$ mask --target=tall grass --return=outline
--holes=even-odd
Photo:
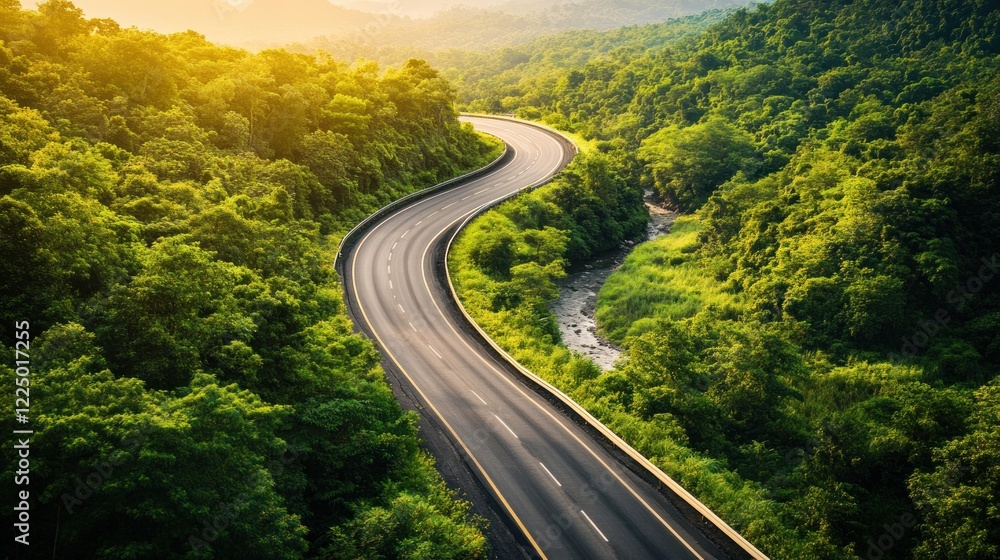
[[[739,296],[730,292],[717,279],[725,269],[725,263],[702,257],[695,257],[700,227],[697,217],[684,215],[674,223],[670,233],[638,246],[626,259],[622,266],[610,276],[598,294],[596,320],[603,335],[621,345],[629,335],[641,334],[652,322],[663,318],[678,320],[693,316],[707,306],[713,306],[722,312],[723,316],[736,316],[742,311],[743,303]]]

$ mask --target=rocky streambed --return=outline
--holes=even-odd
[[[621,264],[634,247],[634,243],[627,243],[616,250],[586,263],[576,265],[569,270],[567,277],[559,281],[561,295],[550,306],[558,321],[564,344],[571,350],[587,355],[604,370],[612,369],[621,352],[617,346],[599,336],[594,318],[597,295],[601,287],[607,279]],[[651,220],[648,229],[647,240],[668,232],[678,214],[664,207],[655,200],[651,191],[647,191],[645,197]]]

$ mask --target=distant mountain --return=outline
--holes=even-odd
[[[482,51],[523,43],[546,34],[573,29],[610,29],[621,26],[658,22],[711,9],[750,4],[750,0],[490,0],[478,2],[455,0],[73,0],[89,18],[112,18],[124,25],[170,33],[193,29],[213,41],[252,48],[264,48],[293,43],[306,50],[322,47],[342,51],[350,49],[367,54],[383,47],[415,48],[429,50],[459,49]],[[33,6],[36,2],[21,0],[24,6]]]
[[[482,52],[526,43],[542,36],[574,29],[589,29],[606,30],[625,26],[660,22],[717,8],[730,8],[755,3],[750,0],[591,0],[576,1],[557,0],[511,0],[489,8],[458,6],[438,13],[432,17],[419,19],[395,18],[378,27],[378,32],[361,36],[333,33],[295,45],[295,49],[309,52],[318,49],[329,50],[348,60],[361,56],[377,59],[398,58],[398,51],[416,49],[430,52],[457,49]]]
[[[111,18],[120,23],[123,27],[134,26],[166,33],[195,29],[201,32],[217,28],[238,9],[222,0],[174,0],[167,2],[156,0],[74,0],[74,4],[83,10],[88,18]],[[40,2],[21,2],[28,8]]]
[[[498,8],[513,13],[535,13],[546,19],[551,25],[567,29],[583,28],[606,29],[630,25],[661,22],[667,19],[689,15],[712,9],[726,8],[750,4],[752,0],[594,0],[572,1],[545,0],[528,2],[524,0],[516,0]]]
[[[351,9],[373,13],[390,13],[394,15],[424,18],[460,5],[486,8],[501,4],[503,0],[377,0],[331,0],[332,3]]]

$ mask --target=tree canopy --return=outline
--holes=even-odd
[[[682,483],[769,555],[782,558],[992,558],[1000,545],[995,526],[996,418],[993,402],[1000,356],[1000,154],[996,131],[1000,129],[1000,10],[993,2],[945,0],[900,2],[777,0],[706,22],[693,19],[586,36],[577,32],[551,38],[499,87],[468,90],[470,107],[517,113],[575,132],[621,164],[615,168],[624,192],[654,189],[684,213],[669,234],[638,247],[600,290],[596,313],[599,330],[625,350],[616,368],[605,373],[561,347],[544,291],[523,300],[509,295],[515,278],[496,275],[480,262],[454,262],[464,302],[494,337],[525,365],[560,387]],[[565,207],[550,224],[571,235],[587,218]],[[510,221],[505,234],[516,240],[538,226]],[[561,257],[576,264],[591,253],[574,251],[573,237]],[[572,63],[555,64],[576,41],[583,43]],[[512,216],[510,205],[482,218],[482,224]],[[561,265],[546,271],[550,283],[564,272]],[[490,59],[499,66],[512,54],[499,52]],[[533,261],[530,251],[520,251],[520,267]],[[483,235],[475,221],[467,234]],[[626,198],[626,214],[639,200]],[[550,255],[536,264],[559,263]]]
[[[0,16],[0,321],[9,336],[17,320],[31,323],[31,546],[67,558],[199,558],[408,557],[471,558],[486,554],[480,523],[440,479],[417,440],[414,416],[402,410],[384,380],[374,344],[353,332],[332,266],[337,239],[359,219],[393,199],[496,158],[501,147],[457,123],[452,87],[422,60],[383,70],[371,63],[352,68],[329,57],[268,50],[256,54],[211,44],[194,32],[160,35],[85,17],[70,1],[48,0],[31,11],[1,0]],[[3,338],[3,377],[14,380],[14,338]],[[366,538],[341,547],[347,536],[393,534],[392,543]],[[3,465],[6,493],[14,495],[14,463]],[[0,401],[12,411],[15,392],[8,391]]]

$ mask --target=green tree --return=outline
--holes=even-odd
[[[334,528],[331,532],[331,544],[325,547],[322,558],[332,560],[392,558],[407,559],[435,558],[450,560],[484,558],[486,553],[486,542],[482,536],[462,523],[467,510],[452,505],[446,488],[438,486],[430,498],[404,493],[393,499],[390,504],[361,511],[357,517],[345,526]]]
[[[717,187],[734,176],[737,171],[752,172],[753,166],[754,145],[751,137],[723,119],[713,118],[687,128],[671,127],[663,128],[643,141],[639,156],[646,162],[654,186],[660,194],[684,210],[692,210],[700,207]]]
[[[19,107],[15,102],[5,97],[0,96],[0,166],[12,164],[28,165],[30,161],[30,155],[50,142],[57,140],[58,136],[46,120],[36,110]]]
[[[176,237],[159,242],[139,256],[143,269],[129,284],[117,287],[108,300],[101,326],[97,331],[99,344],[105,348],[111,365],[115,371],[142,379],[155,388],[173,388],[187,384],[195,372],[232,340],[248,341],[255,329],[254,323],[241,309],[233,293],[236,286],[248,284],[254,278],[248,271],[226,263],[212,260],[212,255],[196,245],[188,245]]]
[[[970,560],[993,558],[1000,552],[1000,515],[996,508],[996,497],[1000,491],[1000,478],[997,471],[1000,459],[1000,384],[995,380],[975,391],[976,401],[968,434],[952,440],[934,452],[935,467],[930,471],[917,471],[909,480],[910,493],[923,516],[920,527],[924,537],[914,550],[915,555]]]
[[[514,234],[501,224],[482,224],[471,237],[472,250],[470,256],[475,264],[482,269],[496,276],[505,277],[509,276],[511,268],[515,264],[516,254],[516,238]]]

